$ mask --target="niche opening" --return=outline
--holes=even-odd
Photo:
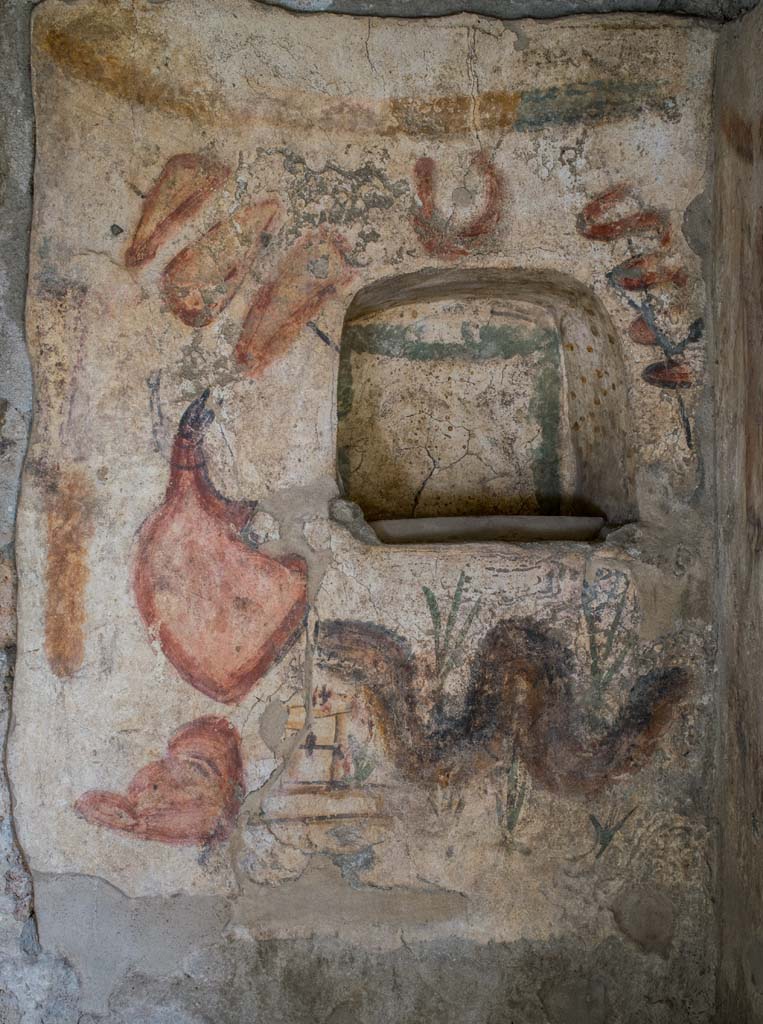
[[[358,504],[381,540],[391,543],[470,540],[591,540],[605,523],[618,524],[635,519],[632,459],[627,440],[627,408],[621,357],[613,325],[594,293],[567,275],[510,271],[457,269],[410,274],[375,283],[359,292],[348,310],[342,336],[338,388],[338,471],[346,496]]]

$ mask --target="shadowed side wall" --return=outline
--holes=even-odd
[[[763,43],[763,12],[758,10],[724,32],[719,50],[716,105],[717,145],[715,276],[719,347],[717,394],[720,573],[718,604],[720,611],[720,669],[726,688],[726,749],[722,758],[728,775],[721,785],[722,896],[720,905],[722,962],[719,977],[719,1024],[763,1020],[763,793],[760,782],[763,765],[763,693],[759,667],[763,645],[763,248],[763,70],[759,57]]]

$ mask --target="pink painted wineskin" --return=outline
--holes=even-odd
[[[276,558],[264,554],[242,539],[241,532],[255,507],[252,503],[230,501],[218,493],[209,479],[203,448],[204,432],[215,415],[206,408],[208,389],[190,405],[182,417],[173,448],[170,479],[163,504],[145,521],[139,532],[134,572],[134,589],[140,613],[151,634],[157,637],[166,657],[189,684],[208,696],[228,705],[241,701],[289,647],[301,629],[306,613],[307,566],[299,556]]]

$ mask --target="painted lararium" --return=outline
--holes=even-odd
[[[413,939],[453,937],[487,943],[575,936],[633,951],[610,908],[647,885],[674,909],[674,940],[658,954],[666,964],[692,936],[697,968],[682,967],[687,1005],[708,995],[696,935],[711,935],[703,768],[709,747],[704,444],[704,284],[684,215],[705,187],[710,61],[699,24],[631,16],[610,21],[584,18],[517,27],[466,15],[415,23],[293,14],[242,0],[220,0],[211,19],[198,20],[186,0],[131,9],[98,0],[45,0],[32,19],[38,140],[28,322],[38,401],[19,517],[20,641],[10,756],[19,834],[33,870],[99,876],[130,896],[201,894],[234,900],[237,940],[326,934],[385,949]],[[322,911],[306,918],[295,895],[309,877]],[[369,924],[359,892],[386,908]],[[478,532],[436,534],[456,517]]]

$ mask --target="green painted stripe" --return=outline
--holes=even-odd
[[[560,475],[559,452],[561,404],[560,399],[560,349],[556,346],[548,351],[548,355],[539,369],[535,389],[529,405],[529,413],[541,427],[540,442],[533,452],[533,479],[540,514],[558,514],[560,510]]]
[[[477,335],[465,321],[461,328],[462,343],[432,342],[421,340],[422,329],[414,325],[380,324],[351,326],[343,333],[342,354],[354,352],[419,361],[453,360],[470,362],[530,355],[558,342],[555,332],[539,328],[530,329],[516,325],[480,325]]]
[[[531,328],[515,324],[481,325],[477,336],[466,321],[461,328],[462,343],[427,342],[421,339],[422,328],[415,324],[363,324],[347,327],[343,333],[337,383],[337,410],[339,419],[346,417],[352,408],[353,390],[351,357],[353,352],[414,361],[434,361],[449,360],[471,362],[526,356],[537,352],[558,351],[559,340],[555,332],[537,327]]]
[[[521,132],[541,129],[547,126],[573,124],[583,122],[592,123],[610,119],[620,120],[636,116],[647,107],[669,117],[676,117],[677,105],[674,97],[667,96],[663,87],[654,82],[634,82],[611,80],[597,81],[573,83],[559,87],[526,91],[521,96],[514,128]]]

